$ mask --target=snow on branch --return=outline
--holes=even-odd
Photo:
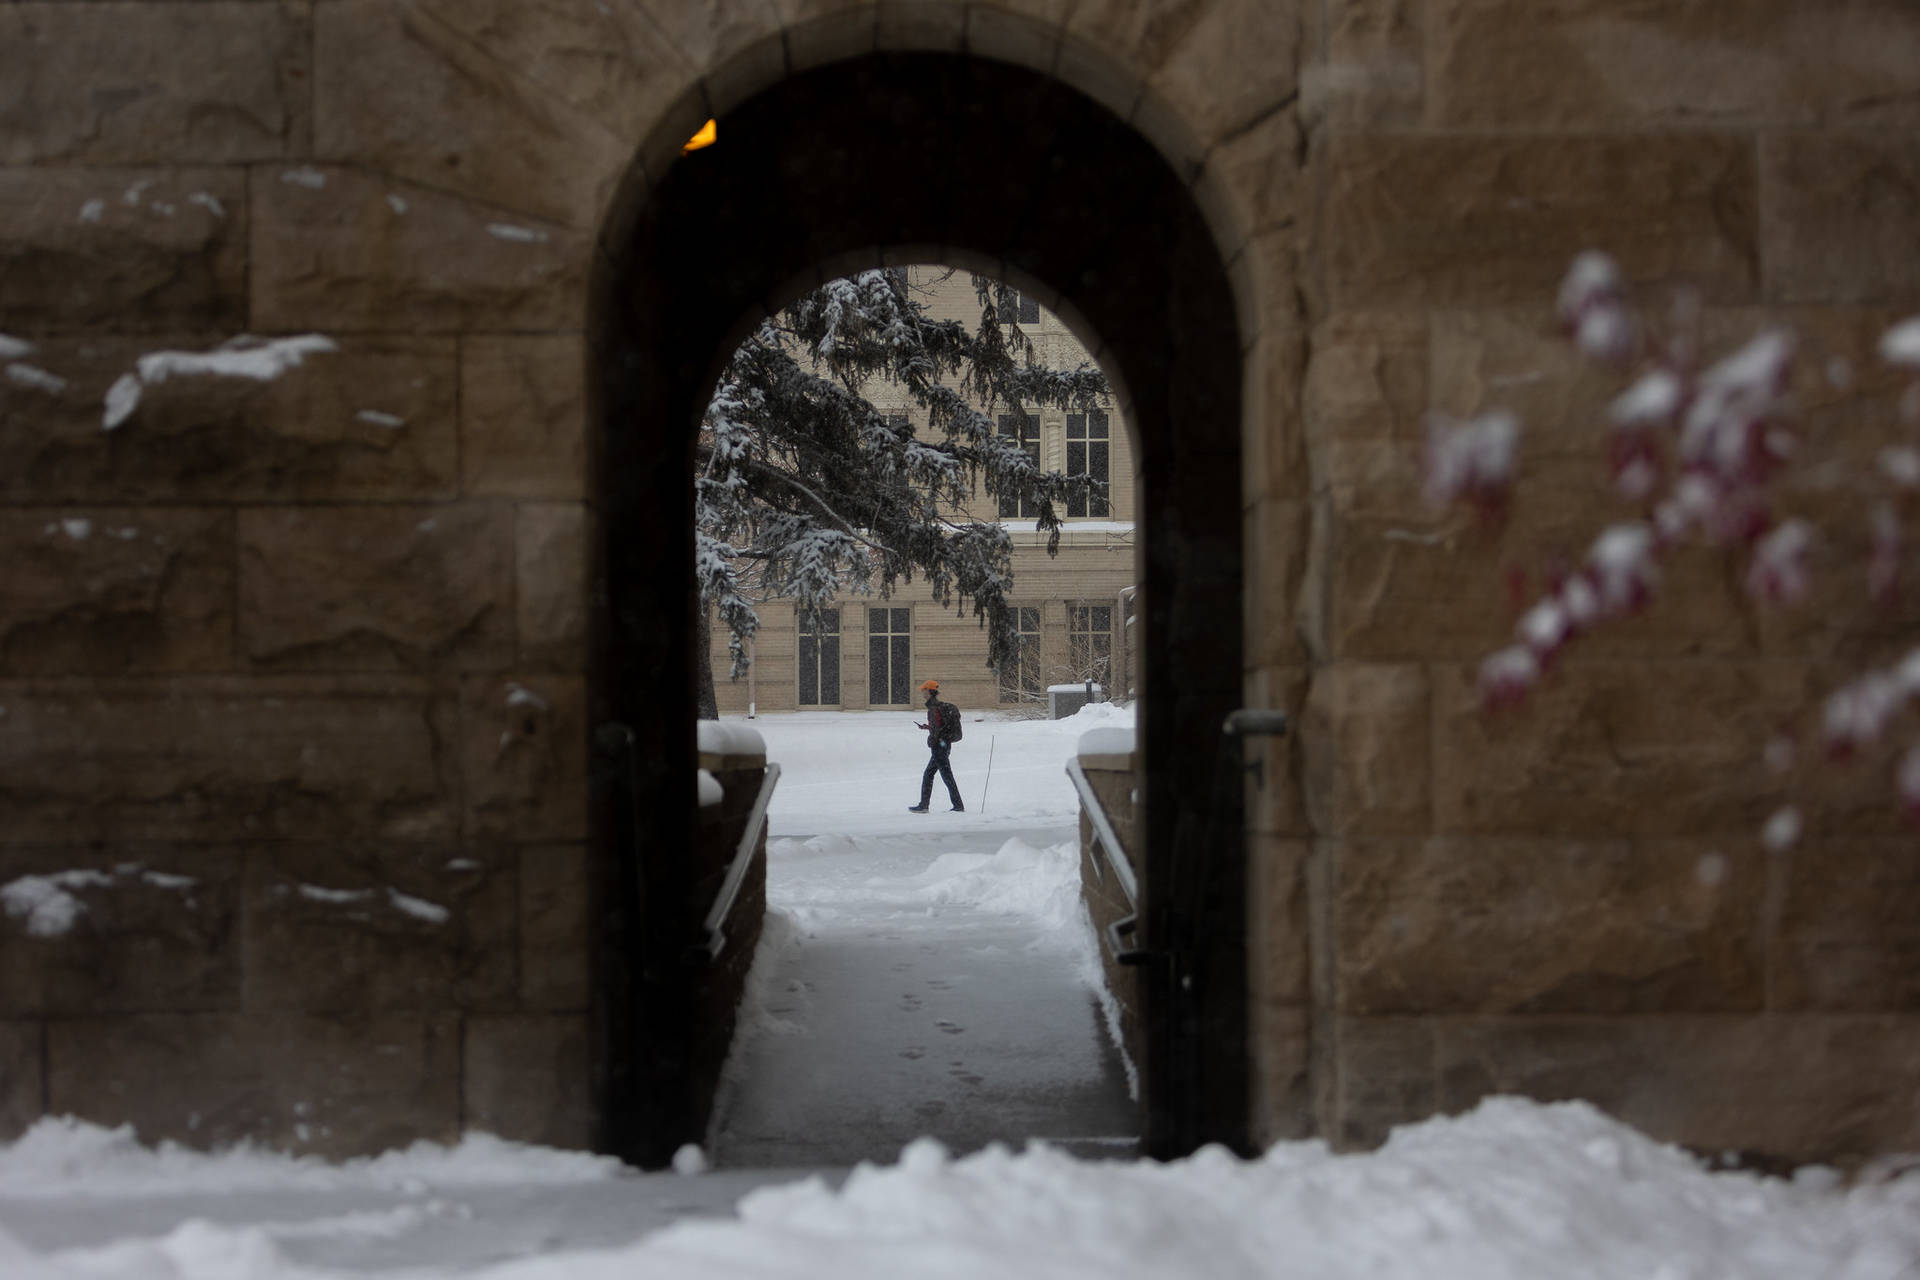
[[[1782,513],[1793,492],[1781,484],[1800,446],[1788,424],[1799,341],[1790,329],[1767,328],[1719,360],[1702,366],[1699,303],[1683,293],[1676,301],[1670,330],[1606,407],[1608,464],[1615,494],[1640,508],[1640,518],[1614,523],[1595,537],[1577,571],[1556,575],[1546,592],[1519,611],[1512,643],[1483,659],[1478,674],[1483,703],[1491,709],[1523,700],[1542,682],[1562,652],[1594,627],[1645,609],[1661,586],[1661,562],[1684,544],[1719,548],[1738,561],[1738,577],[1750,599],[1769,609],[1800,606],[1814,595],[1816,555],[1834,536],[1805,516]],[[1877,345],[1882,360],[1914,375],[1900,406],[1911,439],[1881,448],[1870,466],[1848,477],[1869,549],[1861,586],[1873,604],[1893,600],[1909,565],[1903,520],[1920,493],[1920,315],[1887,329]],[[1501,515],[1515,479],[1519,423],[1496,408],[1462,424],[1431,417],[1423,450],[1427,494],[1436,502],[1469,504],[1483,515]],[[1555,309],[1570,340],[1590,360],[1625,370],[1635,357],[1640,331],[1628,307],[1620,270],[1606,255],[1589,252],[1576,257],[1560,286]],[[1920,649],[1892,666],[1865,672],[1832,692],[1822,708],[1821,727],[1829,757],[1844,758],[1882,747],[1920,701]],[[1920,820],[1920,736],[1906,744],[1891,778],[1903,809]],[[1803,825],[1798,806],[1786,805],[1767,822],[1762,842],[1782,850],[1798,840]],[[1829,360],[1828,380],[1846,386],[1851,362]],[[1792,748],[1775,743],[1767,752],[1774,762],[1791,758]]]

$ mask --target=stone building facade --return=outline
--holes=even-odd
[[[1002,522],[1012,539],[1013,594],[1021,640],[1019,666],[998,674],[986,666],[987,638],[978,618],[962,610],[960,600],[942,606],[918,580],[889,598],[848,594],[836,599],[819,626],[800,633],[792,604],[777,599],[762,603],[749,677],[729,680],[728,636],[715,627],[709,652],[722,714],[749,711],[916,709],[921,705],[916,690],[923,678],[938,678],[943,697],[969,710],[1044,708],[1048,686],[1092,680],[1108,697],[1130,697],[1128,618],[1135,605],[1134,470],[1129,426],[1115,408],[1092,413],[1028,406],[1024,426],[1000,405],[1001,430],[1020,437],[1040,465],[1069,475],[1088,473],[1108,485],[1105,496],[1062,512],[1065,526],[1054,555],[1028,513],[978,494],[955,518]],[[908,264],[907,281],[931,318],[977,326],[980,312],[970,274],[927,264]],[[1019,298],[1021,332],[1033,343],[1035,360],[1045,367],[1071,369],[1091,361],[1085,348],[1059,318],[1027,296]],[[921,412],[898,387],[870,383],[865,392],[879,410],[914,418]]]
[[[1816,806],[1800,847],[1772,855],[1753,837],[1783,785],[1752,765],[1757,746],[1845,666],[1912,636],[1910,606],[1855,632],[1762,618],[1704,557],[1644,616],[1588,641],[1522,714],[1490,722],[1476,705],[1472,668],[1511,628],[1497,566],[1588,535],[1613,513],[1591,481],[1599,389],[1554,342],[1546,300],[1575,251],[1608,248],[1645,298],[1692,285],[1716,334],[1786,315],[1838,353],[1920,306],[1920,17],[1906,1],[1447,0],[15,0],[0,15],[0,884],[28,883],[66,925],[11,909],[0,925],[0,1128],[53,1110],[201,1142],[242,1136],[337,1152],[478,1126],[660,1158],[687,1038],[656,1020],[693,812],[687,445],[718,364],[758,315],[821,279],[880,262],[942,261],[997,272],[1048,304],[1115,376],[1138,462],[1144,935],[1185,977],[1142,995],[1180,1050],[1146,1064],[1154,1149],[1315,1133],[1349,1144],[1495,1091],[1587,1097],[1665,1139],[1810,1157],[1920,1146],[1917,843],[1864,781]],[[1502,404],[1533,422],[1524,494],[1497,539],[1420,506],[1416,463],[1423,411]],[[1219,716],[1236,704],[1293,711],[1298,733],[1262,747],[1243,788],[1215,798]],[[1858,380],[1800,386],[1805,413],[1838,431],[1885,427],[1898,389],[1862,361]],[[211,353],[241,334],[331,342],[266,382],[153,353]],[[721,143],[682,159],[679,145],[711,116]]]

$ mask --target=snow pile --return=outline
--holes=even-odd
[[[19,877],[0,887],[0,904],[9,918],[23,921],[29,935],[37,937],[51,937],[66,934],[85,911],[85,904],[70,891],[77,888],[108,886],[112,883],[108,876],[94,871],[77,870],[46,875],[31,875]]]
[[[1332,1156],[1320,1142],[1285,1143],[1249,1162],[1212,1148],[1182,1162],[1081,1162],[1041,1145],[1017,1155],[1000,1146],[954,1161],[931,1139],[909,1144],[894,1167],[859,1166],[837,1191],[818,1178],[748,1193],[731,1221],[685,1222],[619,1247],[585,1251],[554,1241],[534,1255],[463,1267],[425,1254],[399,1266],[350,1273],[427,1280],[479,1275],[491,1280],[750,1277],[1100,1277],[1122,1274],[1198,1280],[1654,1280],[1720,1276],[1754,1280],[1895,1280],[1920,1268],[1920,1181],[1911,1178],[1844,1190],[1817,1176],[1773,1182],[1745,1174],[1717,1173],[1578,1102],[1544,1105],[1501,1097],[1465,1115],[1402,1128],[1375,1154]],[[37,1255],[0,1232],[0,1270],[21,1280],[284,1279],[350,1274],[290,1264],[261,1227],[188,1221],[154,1238]],[[198,1160],[233,1186],[330,1180],[365,1185],[380,1161],[325,1167],[288,1158],[232,1153]],[[551,1160],[586,1168],[591,1158],[505,1147],[480,1161],[529,1185],[550,1184]],[[182,1166],[142,1171],[149,1193]],[[19,1147],[42,1139],[39,1131],[0,1156],[0,1167],[17,1167]],[[529,1192],[519,1211],[539,1212],[540,1200]],[[684,1176],[664,1175],[657,1186],[687,1185]]]
[[[993,855],[954,853],[939,855],[923,874],[907,882],[909,899],[932,904],[961,904],[989,912],[1030,917],[1050,927],[1064,930],[1078,927],[1084,918],[1080,900],[1079,851],[1077,843],[1063,843],[1041,848],[1012,837]]]
[[[726,721],[702,720],[697,723],[697,750],[704,754],[751,756],[766,756],[766,744],[760,733],[738,722]]]
[[[1135,732],[1130,728],[1108,726],[1089,730],[1081,734],[1077,742],[1076,752],[1079,757],[1132,755],[1136,744]]]
[[[1161,1277],[1368,1280],[1626,1280],[1721,1276],[1757,1280],[1800,1280],[1813,1275],[1890,1280],[1920,1268],[1920,1183],[1908,1180],[1841,1193],[1822,1185],[1707,1172],[1695,1161],[1577,1102],[1546,1106],[1506,1097],[1487,1101],[1469,1115],[1403,1128],[1377,1154],[1339,1157],[1317,1143],[1286,1143],[1247,1163],[1214,1148],[1173,1164],[1077,1161],[1043,1147],[1018,1155],[996,1148],[953,1162],[930,1140],[914,1143],[894,1168],[859,1167],[837,1193],[818,1180],[751,1193],[740,1203],[740,1223],[679,1225],[626,1252],[568,1261],[567,1276],[832,1275],[841,1280],[904,1275],[1082,1277],[1133,1274]],[[546,1280],[564,1273],[554,1262],[528,1261],[489,1273],[498,1280]]]
[[[245,1144],[217,1153],[198,1152],[167,1141],[151,1147],[141,1144],[131,1126],[105,1128],[68,1117],[43,1117],[18,1140],[0,1147],[0,1199],[44,1199],[83,1193],[90,1196],[372,1189],[415,1193],[427,1187],[447,1189],[521,1185],[564,1186],[618,1177],[625,1167],[612,1158],[511,1142],[483,1133],[470,1133],[453,1147],[424,1141],[378,1155],[333,1164],[312,1156],[289,1156]]]

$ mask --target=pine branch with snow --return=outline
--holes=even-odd
[[[745,673],[747,641],[759,625],[754,600],[789,598],[804,618],[842,594],[889,594],[920,577],[938,602],[975,613],[989,632],[988,664],[996,667],[1011,657],[1018,641],[1006,598],[1012,583],[1011,539],[1002,525],[961,515],[976,498],[1021,503],[1056,550],[1066,502],[1101,490],[1099,481],[1047,470],[998,425],[998,415],[1049,407],[1088,411],[1104,406],[1111,390],[1097,368],[1056,369],[1037,362],[1035,345],[1019,327],[1011,290],[975,277],[982,318],[976,328],[930,317],[900,272],[876,270],[827,283],[764,324],[731,357],[705,417],[696,456],[695,495],[700,593],[729,631],[734,676]],[[899,389],[925,424],[921,429],[878,408],[865,392],[876,383]]]

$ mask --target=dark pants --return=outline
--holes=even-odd
[[[951,771],[949,758],[952,744],[938,743],[930,747],[930,758],[923,775],[920,805],[925,808],[929,803],[934,779],[937,773],[943,781],[949,793],[953,807],[962,808],[962,798]]]

